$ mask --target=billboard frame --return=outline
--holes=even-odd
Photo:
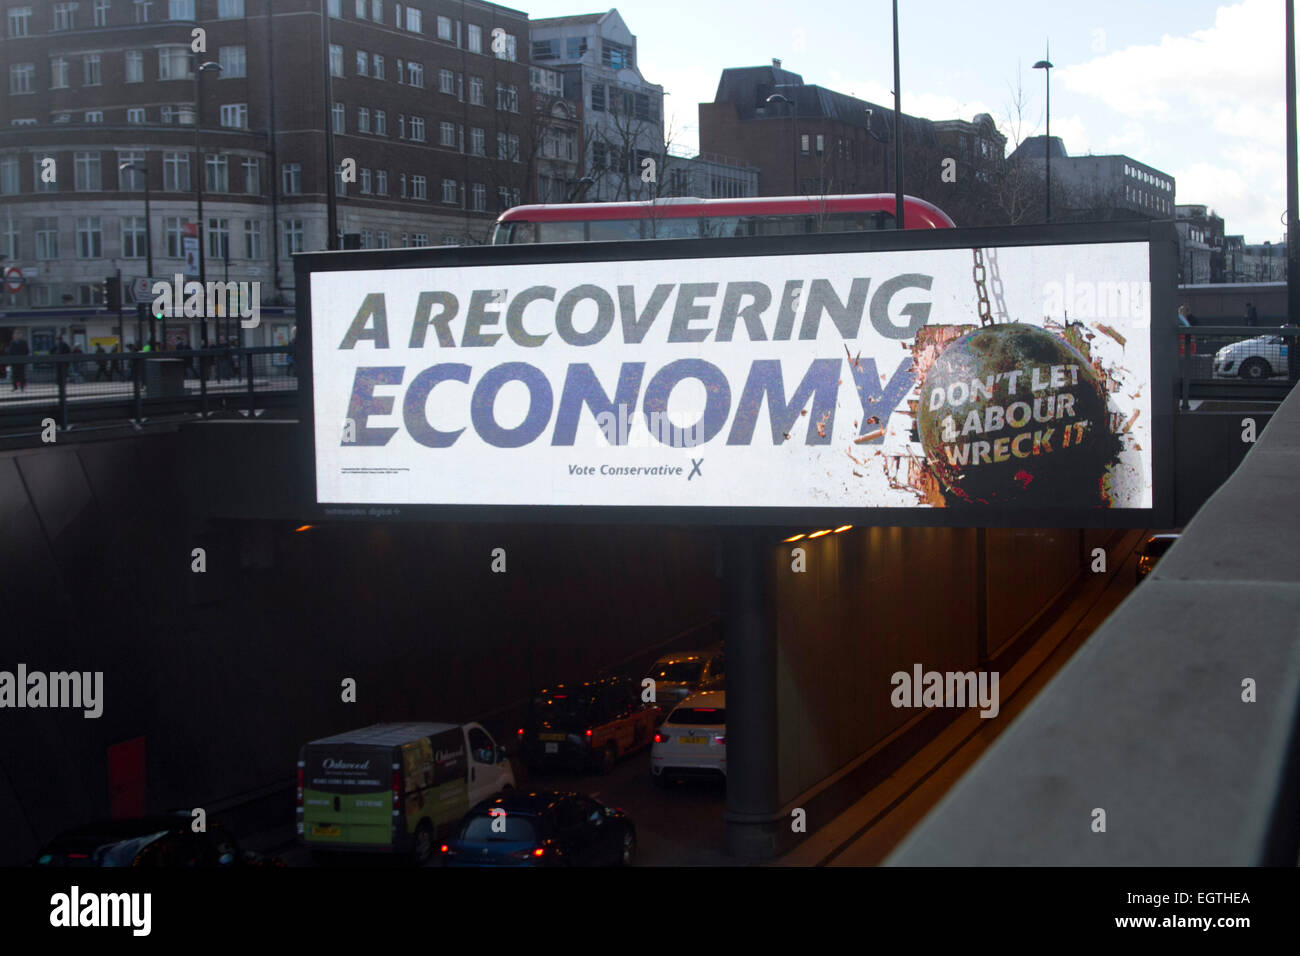
[[[1173,221],[1144,219],[1089,223],[1057,223],[1025,226],[842,233],[719,239],[656,239],[607,242],[432,247],[299,253],[294,258],[298,367],[301,508],[305,518],[315,521],[387,520],[509,523],[702,525],[767,527],[882,526],[951,527],[1169,527],[1174,519],[1174,419],[1176,400],[1177,233]],[[1152,441],[1152,508],[886,507],[757,507],[612,505],[322,504],[317,502],[311,311],[311,275],[317,272],[715,258],[1110,243],[1144,242],[1149,244]]]

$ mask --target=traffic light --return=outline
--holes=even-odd
[[[114,276],[105,278],[102,284],[102,294],[105,307],[111,311],[119,311],[122,305],[121,292],[121,279]]]

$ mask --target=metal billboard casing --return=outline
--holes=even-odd
[[[295,256],[305,513],[317,520],[367,519],[800,526],[836,524],[995,527],[1156,527],[1171,523],[1177,253],[1173,223],[1147,221],[706,240],[669,240],[308,253]],[[1066,465],[1065,436],[1103,435],[1115,451],[1091,500],[1092,475]],[[1081,376],[1104,389],[1105,413],[1077,423]],[[1028,358],[1014,375],[996,340],[1017,340],[1062,359]],[[1026,496],[1051,454],[1063,498],[1042,481]],[[981,368],[984,353],[1002,357]]]

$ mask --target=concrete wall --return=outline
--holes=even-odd
[[[298,746],[308,739],[382,719],[459,719],[506,706],[551,681],[586,677],[717,614],[714,538],[707,533],[649,528],[336,525],[294,534],[292,522],[196,518],[181,492],[193,474],[183,463],[185,443],[172,434],[0,455],[0,669],[104,671],[105,705],[101,719],[55,710],[5,710],[0,721],[0,865],[28,860],[40,843],[69,826],[109,815],[107,748],[120,741],[145,737],[148,809],[195,806],[291,779]],[[283,460],[236,454],[210,481],[257,510],[286,490]],[[340,680],[357,680],[357,703],[340,703]],[[191,573],[191,548],[205,548],[207,572]],[[505,548],[507,573],[491,572],[491,551]]]

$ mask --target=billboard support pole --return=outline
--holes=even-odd
[[[727,851],[741,859],[769,859],[781,850],[777,843],[781,825],[778,782],[778,760],[775,604],[771,569],[771,537],[759,529],[726,527],[720,530],[722,565],[722,603],[728,689],[728,782],[725,814]]]
[[[1297,247],[1297,219],[1300,203],[1300,186],[1297,181],[1297,112],[1296,89],[1294,0],[1287,0],[1285,20],[1285,51],[1287,150],[1286,276],[1287,282],[1287,324],[1300,324],[1300,262]],[[1300,338],[1291,337],[1288,342],[1288,377],[1294,382],[1300,375]]]

